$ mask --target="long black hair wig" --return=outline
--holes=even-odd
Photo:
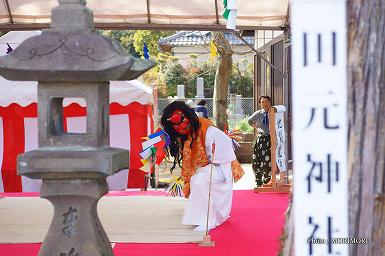
[[[164,110],[161,119],[161,124],[166,133],[170,136],[171,143],[169,146],[169,154],[174,157],[174,162],[171,168],[171,172],[175,168],[177,163],[181,168],[181,163],[183,155],[182,153],[185,141],[187,140],[188,136],[177,133],[173,127],[171,122],[166,119],[171,117],[173,112],[176,110],[180,110],[184,113],[185,117],[189,119],[191,127],[190,134],[192,140],[190,145],[188,145],[191,149],[193,144],[197,137],[197,131],[199,127],[199,121],[198,117],[193,109],[185,103],[181,101],[174,101],[167,106]]]

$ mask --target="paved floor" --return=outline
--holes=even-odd
[[[125,192],[123,196],[104,196],[100,201],[98,205],[98,214],[109,238],[113,242],[158,243],[180,243],[200,241],[205,232],[198,232],[193,230],[192,226],[182,225],[182,218],[187,200],[181,197],[159,196],[139,196],[131,195],[136,192]],[[0,200],[0,239],[0,243],[38,243],[42,242],[47,232],[53,213],[53,207],[49,201],[38,197],[7,197]],[[75,202],[72,206],[79,209]],[[28,217],[24,214],[28,212]]]

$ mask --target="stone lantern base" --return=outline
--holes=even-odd
[[[97,214],[97,204],[100,198],[108,192],[108,186],[105,178],[100,179],[82,179],[60,180],[43,180],[41,191],[41,197],[49,200],[54,205],[54,215],[48,232],[40,249],[39,256],[47,256],[51,255],[64,256],[113,256],[113,254],[110,242],[101,224]]]
[[[41,149],[28,152],[19,156],[18,161],[18,173],[32,178],[42,178],[41,197],[50,201],[54,207],[54,215],[48,232],[40,249],[39,256],[112,256],[113,254],[110,242],[99,220],[97,213],[97,204],[100,198],[108,192],[106,177],[128,167],[129,159],[129,151],[122,149],[105,147],[91,150],[45,150]]]

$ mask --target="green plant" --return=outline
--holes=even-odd
[[[236,129],[237,129],[245,133],[252,133],[253,131],[253,127],[250,126],[248,122],[248,117],[245,118],[238,122]]]
[[[244,97],[249,97],[249,98],[253,97],[253,75],[252,70],[248,68],[245,70],[241,72],[239,68],[239,66],[234,64],[232,70],[232,72],[229,83],[229,92],[231,93],[235,93],[243,96]]]
[[[194,97],[196,92],[196,79],[201,76],[204,80],[204,87],[210,89],[212,92],[214,85],[216,68],[216,64],[212,62],[204,62],[202,63],[192,62],[189,66],[185,68],[186,72],[185,71],[186,77],[186,87],[185,89],[187,98],[188,97]]]
[[[116,40],[125,48],[127,52],[136,57],[141,57],[143,54],[143,45],[145,42],[149,50],[150,57],[153,58],[157,57],[160,52],[160,50],[158,46],[158,42],[161,37],[165,37],[174,33],[170,31],[150,30],[104,30],[102,35],[108,36]]]
[[[132,38],[134,47],[136,51],[143,55],[143,45],[145,42],[147,46],[149,51],[150,57],[156,57],[160,53],[160,49],[158,45],[159,40],[160,38],[168,36],[172,34],[174,32],[169,31],[153,30],[136,30]]]
[[[118,41],[127,52],[133,56],[139,58],[140,56],[139,52],[136,51],[133,42],[133,37],[135,33],[135,31],[131,30],[105,30],[101,32],[104,35],[112,38]]]
[[[185,71],[182,65],[170,60],[171,61],[167,61],[164,67],[163,78],[164,84],[166,85],[167,89],[167,96],[175,96],[177,92],[177,85],[181,84],[185,85],[186,83],[185,75]]]

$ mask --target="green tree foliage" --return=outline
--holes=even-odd
[[[102,32],[105,35],[111,37],[115,39],[132,55],[136,57],[140,57],[143,56],[143,45],[145,42],[149,50],[150,57],[156,58],[160,52],[160,50],[158,46],[158,42],[160,38],[173,34],[173,31],[142,30],[106,30]]]
[[[135,32],[136,31],[130,30],[105,30],[104,32],[103,30],[103,35],[108,36],[118,41],[125,49],[128,53],[135,57],[139,58],[140,54],[136,51],[133,43],[133,39]]]
[[[170,95],[176,95],[177,89],[177,85],[182,84],[186,85],[185,71],[182,65],[172,61],[168,61],[165,67],[164,72],[164,82],[167,88],[167,94]]]
[[[169,55],[159,54],[157,61],[158,63],[157,70],[158,74],[155,82],[153,79],[152,83],[156,83],[158,85],[159,95],[160,98],[164,98],[170,96],[176,96],[176,89],[178,84],[185,84],[185,96],[188,98],[193,98],[196,93],[196,79],[201,76],[204,80],[205,88],[207,88],[211,91],[210,98],[212,95],[214,85],[217,62],[211,62],[209,61],[201,63],[194,61],[191,62],[188,66],[184,67],[177,63],[177,60],[172,60]],[[252,69],[249,69],[242,72],[239,70],[238,66],[234,64],[229,84],[230,93],[234,93],[242,95],[244,97],[253,97],[253,90]]]
[[[244,97],[248,97],[249,98],[253,97],[253,80],[251,76],[241,76],[237,73],[233,72],[229,82],[229,92],[231,93],[235,93]]]
[[[253,97],[253,65],[249,64],[246,68],[247,63],[247,59],[243,59],[237,64],[233,64],[232,70],[232,74],[230,78],[229,85],[229,93],[235,93],[244,97],[249,97],[249,98]],[[243,66],[242,70],[241,66]]]
[[[157,57],[160,52],[160,50],[158,44],[159,39],[163,37],[167,37],[175,32],[169,31],[164,31],[142,30],[137,30],[134,35],[133,38],[133,44],[135,48],[136,51],[138,52],[142,55],[143,44],[146,43],[147,46],[149,51],[150,56],[152,56]]]
[[[212,93],[213,91],[217,62],[208,62],[210,61],[198,64],[197,62],[192,62],[190,65],[186,67],[186,75],[187,81],[185,90],[186,94],[186,97],[194,97],[196,93],[196,79],[201,76],[204,80],[205,88],[209,88]]]

